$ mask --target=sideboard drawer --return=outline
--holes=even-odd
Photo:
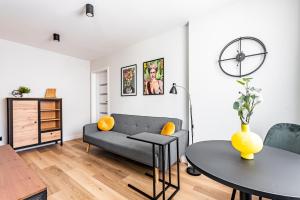
[[[41,134],[41,142],[46,142],[50,141],[57,140],[61,139],[61,131],[52,131],[50,132],[46,132]]]

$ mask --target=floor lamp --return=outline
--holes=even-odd
[[[181,88],[185,91],[188,96],[189,100],[190,115],[191,123],[191,129],[192,143],[193,145],[193,136],[194,136],[193,132],[194,126],[193,122],[192,107],[191,99],[189,91],[184,87],[179,85],[176,85],[176,83],[173,83],[172,88],[171,88],[169,93],[172,94],[177,94],[177,88]],[[202,174],[196,169],[192,166],[189,166],[186,171],[187,171],[188,174],[195,176],[198,176]]]

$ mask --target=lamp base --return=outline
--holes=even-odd
[[[186,171],[189,175],[196,176],[198,176],[202,174],[196,169],[192,166],[189,166],[186,170]]]

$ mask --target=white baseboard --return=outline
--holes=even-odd
[[[186,155],[182,155],[180,158],[180,162],[183,163],[188,164],[188,162],[185,156]]]
[[[82,133],[78,133],[80,134],[65,135],[63,135],[63,141],[67,141],[75,139],[82,138],[83,134],[82,136]]]

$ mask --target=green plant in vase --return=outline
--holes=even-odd
[[[244,90],[239,92],[239,97],[233,104],[233,109],[237,111],[238,116],[241,121],[241,131],[234,133],[231,139],[232,144],[234,148],[241,152],[241,157],[245,159],[254,159],[254,153],[258,153],[262,149],[263,145],[262,139],[256,134],[252,132],[250,132],[249,127],[250,120],[256,106],[262,102],[261,89],[250,86],[250,82],[253,78],[243,78],[237,81],[239,84],[243,86]]]
[[[12,93],[13,96],[16,97],[23,97],[23,94],[29,94],[31,91],[31,89],[27,87],[23,86],[20,86],[17,90],[13,90]]]
[[[31,89],[27,87],[23,86],[20,86],[18,89],[18,91],[22,94],[27,94],[31,92]]]
[[[262,102],[262,97],[261,93],[262,89],[253,87],[252,88],[249,84],[252,79],[253,78],[243,78],[237,81],[237,82],[244,87],[244,91],[239,91],[240,97],[234,102],[233,107],[237,112],[242,124],[244,124],[248,125],[250,121],[250,119],[253,113],[254,109],[258,104]]]

